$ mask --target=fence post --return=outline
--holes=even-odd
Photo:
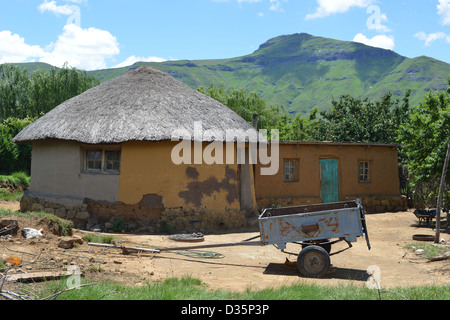
[[[450,141],[448,145],[448,146],[442,174],[439,192],[437,207],[436,224],[436,228],[435,243],[439,243],[440,239],[440,228],[441,224],[440,221],[441,215],[442,199],[445,185],[446,175],[447,172],[450,155]],[[447,215],[447,221],[448,219],[448,213]]]

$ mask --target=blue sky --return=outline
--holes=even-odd
[[[136,61],[192,60],[230,58],[250,54],[268,39],[281,35],[305,32],[313,35],[349,41],[356,41],[392,50],[409,58],[425,55],[450,63],[450,0],[381,1],[376,0],[157,0],[7,0],[0,3],[0,63],[42,61],[61,67],[65,62],[74,67],[91,70],[130,65]]]

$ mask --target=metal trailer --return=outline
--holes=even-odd
[[[162,252],[224,247],[257,245],[264,246],[272,244],[285,253],[287,243],[300,244],[302,248],[298,255],[297,265],[301,274],[308,277],[320,277],[327,273],[330,267],[330,256],[346,250],[352,247],[351,242],[356,242],[358,237],[365,236],[369,251],[371,249],[365,221],[365,211],[359,199],[352,201],[313,205],[265,209],[258,219],[260,232],[259,236],[237,243],[186,246],[182,247],[153,249],[125,247],[116,245],[90,243],[88,245],[121,249],[125,252],[145,252],[158,253]],[[345,240],[349,247],[340,251],[330,254],[332,244]],[[260,241],[253,241],[259,237]]]
[[[364,209],[359,199],[352,201],[291,207],[265,209],[259,218],[261,245],[274,245],[285,253],[287,243],[301,244],[302,248],[298,255],[297,262],[298,269],[304,276],[313,277],[321,277],[330,269],[330,254],[332,244],[345,240],[350,247],[332,254],[339,253],[352,247],[352,242],[356,242],[358,237],[364,236],[369,250],[371,249],[366,225]]]

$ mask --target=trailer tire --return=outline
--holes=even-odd
[[[297,263],[298,268],[301,274],[307,277],[317,278],[321,277],[327,273],[331,265],[330,261],[330,257],[326,250],[319,246],[315,245],[311,245],[301,250],[298,256]]]

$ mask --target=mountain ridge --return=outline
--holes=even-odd
[[[427,92],[431,90],[439,91],[447,89],[447,79],[450,75],[450,64],[430,57],[422,56],[414,58],[407,58],[391,50],[372,47],[359,43],[314,36],[306,33],[275,36],[262,44],[254,52],[244,56],[227,59],[199,60],[186,60],[159,62],[139,62],[127,67],[122,68],[88,71],[88,75],[93,75],[103,82],[118,76],[134,68],[144,65],[150,65],[170,74],[175,78],[195,89],[201,86],[206,87],[212,84],[230,86],[236,89],[244,89],[258,93],[267,103],[282,105],[287,112],[307,114],[314,106],[322,110],[330,108],[332,99],[346,94],[363,98],[378,99],[388,92],[400,99],[404,96],[407,90],[411,89],[411,104],[419,103]]]

